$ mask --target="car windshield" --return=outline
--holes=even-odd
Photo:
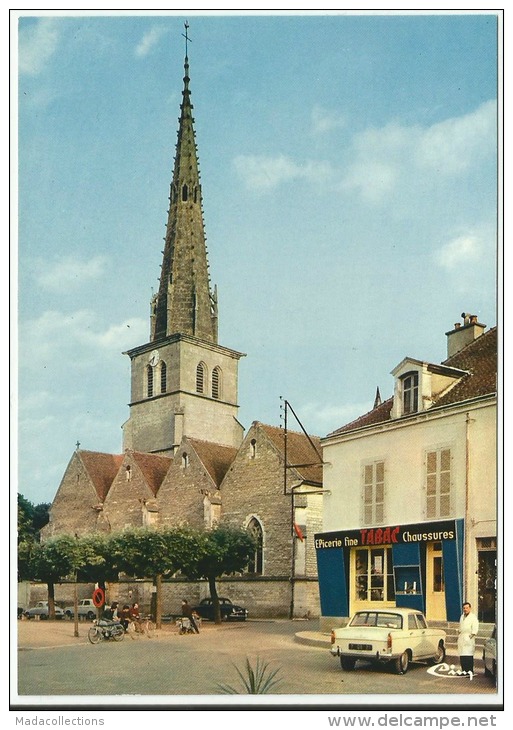
[[[373,611],[363,611],[355,614],[352,619],[349,625],[354,626],[379,627],[401,629],[402,627],[402,615],[396,614]]]

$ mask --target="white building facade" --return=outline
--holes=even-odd
[[[315,536],[322,618],[343,619],[361,608],[395,606],[414,607],[423,610],[429,620],[458,621],[463,600],[470,600],[481,621],[494,623],[496,608],[497,514],[497,332],[478,323],[476,318],[465,315],[463,324],[448,332],[448,359],[439,365],[406,358],[391,372],[394,378],[394,396],[383,403],[377,401],[374,410],[323,438],[324,486],[328,493],[324,497],[323,532]]]

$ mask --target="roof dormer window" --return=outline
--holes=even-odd
[[[419,376],[418,372],[409,372],[402,376],[401,380],[402,386],[402,397],[403,415],[405,415],[418,412],[419,406]]]

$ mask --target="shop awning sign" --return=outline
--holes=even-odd
[[[401,544],[422,543],[452,540],[456,540],[456,529],[455,520],[443,520],[445,521],[427,522],[404,525],[398,525],[366,527],[345,531],[340,531],[315,534],[314,539],[315,549],[346,548]]]

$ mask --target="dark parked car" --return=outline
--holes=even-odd
[[[248,610],[240,606],[233,604],[231,600],[225,597],[220,597],[219,600],[221,615],[222,620],[245,621],[248,615]],[[211,598],[205,598],[197,605],[193,607],[202,619],[214,620],[214,607]]]

